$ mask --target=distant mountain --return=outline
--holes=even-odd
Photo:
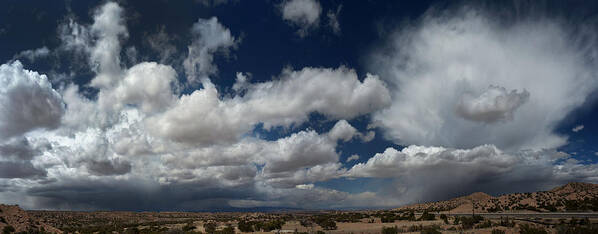
[[[23,210],[17,205],[8,205],[0,204],[0,231],[5,232],[15,232],[38,233],[40,232],[45,233],[62,233],[61,231],[30,216],[27,212]]]
[[[457,213],[468,213],[472,212],[472,203],[475,208],[475,213],[516,212],[551,212],[580,211],[584,212],[591,211],[598,211],[598,184],[574,182],[553,189],[549,191],[544,191],[528,193],[517,193],[507,194],[495,197],[481,192],[477,192],[466,196],[454,198],[449,200],[424,203],[404,206],[396,209],[399,210],[412,210],[417,212],[430,211],[443,211]]]

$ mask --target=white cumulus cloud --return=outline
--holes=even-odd
[[[188,46],[188,55],[183,64],[186,72],[187,78],[191,83],[204,79],[218,71],[216,66],[213,63],[214,54],[220,51],[226,54],[230,48],[235,46],[238,42],[232,35],[229,29],[223,26],[215,16],[209,19],[199,19],[192,27],[191,31],[194,38],[192,44]]]
[[[322,8],[317,0],[285,0],[280,7],[282,14],[283,19],[296,26],[300,28],[296,33],[301,37],[307,36],[310,30],[318,26]]]
[[[469,148],[485,144],[493,144],[502,149],[509,150],[553,148],[565,145],[567,137],[554,133],[555,127],[569,112],[583,104],[589,93],[597,88],[596,61],[591,59],[597,48],[593,41],[581,40],[582,35],[575,34],[562,22],[544,17],[523,18],[507,22],[499,22],[500,17],[495,17],[490,13],[470,7],[459,10],[444,12],[429,11],[419,21],[403,27],[390,37],[388,44],[372,55],[370,68],[378,73],[391,87],[392,102],[391,107],[374,115],[374,124],[382,128],[386,137],[401,145],[435,145],[462,148]]]
[[[60,125],[61,119],[65,111],[65,107],[60,94],[53,89],[46,75],[40,74],[36,72],[24,69],[22,65],[18,60],[12,63],[0,65],[0,138],[8,138],[21,135],[29,131],[40,128],[52,129],[56,128]]]
[[[149,118],[147,124],[154,134],[181,142],[185,142],[197,144],[212,144],[236,141],[239,137],[252,129],[257,123],[262,123],[266,129],[276,126],[289,127],[293,124],[299,124],[307,121],[310,113],[318,112],[332,119],[353,118],[383,108],[389,104],[390,97],[385,85],[377,76],[367,75],[363,82],[358,80],[355,71],[341,67],[337,69],[305,68],[299,71],[284,70],[278,80],[245,85],[245,94],[232,97],[221,98],[215,86],[210,81],[204,82],[204,88],[187,95],[183,95],[174,106],[162,114]]]

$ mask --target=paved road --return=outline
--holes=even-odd
[[[510,217],[517,218],[533,218],[537,217],[544,218],[573,218],[571,217],[580,218],[598,218],[598,212],[589,212],[585,213],[581,212],[570,212],[564,213],[553,212],[549,213],[475,213],[483,217],[490,218]],[[470,216],[472,213],[452,213],[446,215],[453,216]]]

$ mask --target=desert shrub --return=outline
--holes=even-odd
[[[562,234],[598,234],[598,226],[571,226],[561,225],[556,228],[557,229],[557,233]]]
[[[487,212],[492,213],[499,212],[497,211],[502,211],[502,210],[501,208],[497,206],[493,206],[493,207],[487,209]]]
[[[336,222],[334,220],[330,219],[326,219],[319,222],[317,223],[325,230],[336,230],[337,228]]]
[[[571,225],[577,225],[578,220],[574,217],[572,217],[569,223]]]
[[[403,220],[414,221],[416,220],[414,212],[409,212],[409,213],[403,216],[402,215],[400,219]]]
[[[493,229],[491,233],[492,234],[505,234],[506,232],[504,230],[498,229]]]
[[[123,233],[130,234],[139,234],[140,232],[140,231],[137,227],[133,227],[131,228],[127,228],[125,232]]]
[[[6,225],[7,222],[4,217],[0,217],[0,222],[5,223]]]
[[[521,224],[520,227],[520,234],[548,234],[548,233],[544,228],[532,225],[525,224]]]
[[[547,210],[551,212],[556,212],[557,210],[557,209],[554,205],[550,204],[546,205],[548,204],[541,203],[539,207]]]
[[[191,224],[193,223],[187,223],[183,228],[182,226],[182,230],[186,232],[192,231],[193,230],[197,228],[193,225]]]
[[[584,226],[582,225],[587,225],[591,224],[588,217],[583,218],[585,219],[580,219],[578,222],[578,224]]]
[[[475,226],[478,228],[488,228],[492,226],[492,224],[490,220],[486,220],[486,221],[481,223]]]
[[[261,229],[266,232],[269,232],[273,230],[277,230],[281,229],[285,222],[284,220],[280,220],[276,219],[278,220],[271,220],[262,224]]]
[[[326,233],[320,230],[319,230],[315,233],[318,234],[326,234]]]
[[[449,224],[447,215],[445,214],[441,214],[440,216],[440,220],[441,218],[443,220],[445,224]]]
[[[396,234],[400,231],[398,231],[398,227],[396,226],[392,227],[382,227],[382,229],[381,233],[384,234]]]
[[[514,221],[513,220],[509,221],[509,219],[507,216],[504,220],[501,216],[501,219],[499,224],[500,226],[509,227],[514,227],[515,225]]]
[[[225,228],[219,231],[216,231],[217,234],[235,234],[234,228],[230,225],[227,225]]]
[[[397,217],[393,214],[385,214],[380,217],[381,218],[381,222],[384,223],[391,223],[395,221],[395,220],[399,218]]]
[[[408,228],[408,232],[415,232],[420,231],[424,228],[423,227],[422,225],[413,225]]]
[[[6,234],[11,233],[16,231],[14,227],[10,225],[6,226],[3,229],[3,233]]]
[[[242,232],[254,232],[253,226],[251,222],[248,222],[244,220],[240,220],[238,224],[238,229]]]
[[[429,225],[431,226],[427,226],[423,227],[421,231],[419,232],[422,234],[441,234],[441,232],[439,230],[438,232],[439,226],[433,225]]]
[[[435,215],[433,214],[428,213],[428,211],[424,211],[420,218],[418,220],[422,221],[423,220],[435,220]]]
[[[484,220],[483,217],[479,216],[480,215],[476,215],[471,217],[467,216],[462,216],[458,217],[458,219],[461,224],[463,229],[469,229],[473,228],[473,226],[483,220]],[[458,224],[457,222],[456,224]]]
[[[207,222],[203,224],[204,230],[205,228],[206,233],[215,233],[217,225],[215,224],[217,223],[211,222]]]

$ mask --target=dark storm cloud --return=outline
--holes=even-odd
[[[0,161],[0,178],[37,178],[46,176],[46,171],[44,170],[35,168],[30,162],[26,161],[22,162]]]
[[[34,156],[38,155],[42,152],[37,149],[33,149],[29,141],[25,138],[17,139],[10,141],[5,144],[0,144],[0,158],[5,158],[23,160],[31,160]]]
[[[122,175],[127,173],[131,171],[131,166],[130,162],[122,160],[108,160],[100,161],[92,160],[87,163],[87,167],[93,174],[100,175]]]
[[[83,210],[141,210],[162,211],[191,210],[205,210],[230,207],[226,201],[230,199],[236,199],[246,197],[251,197],[255,195],[251,188],[243,187],[222,188],[191,183],[183,184],[159,185],[152,181],[118,180],[113,179],[99,180],[89,180],[82,179],[70,181],[67,180],[33,188],[27,191],[27,195],[35,197],[36,207]]]

